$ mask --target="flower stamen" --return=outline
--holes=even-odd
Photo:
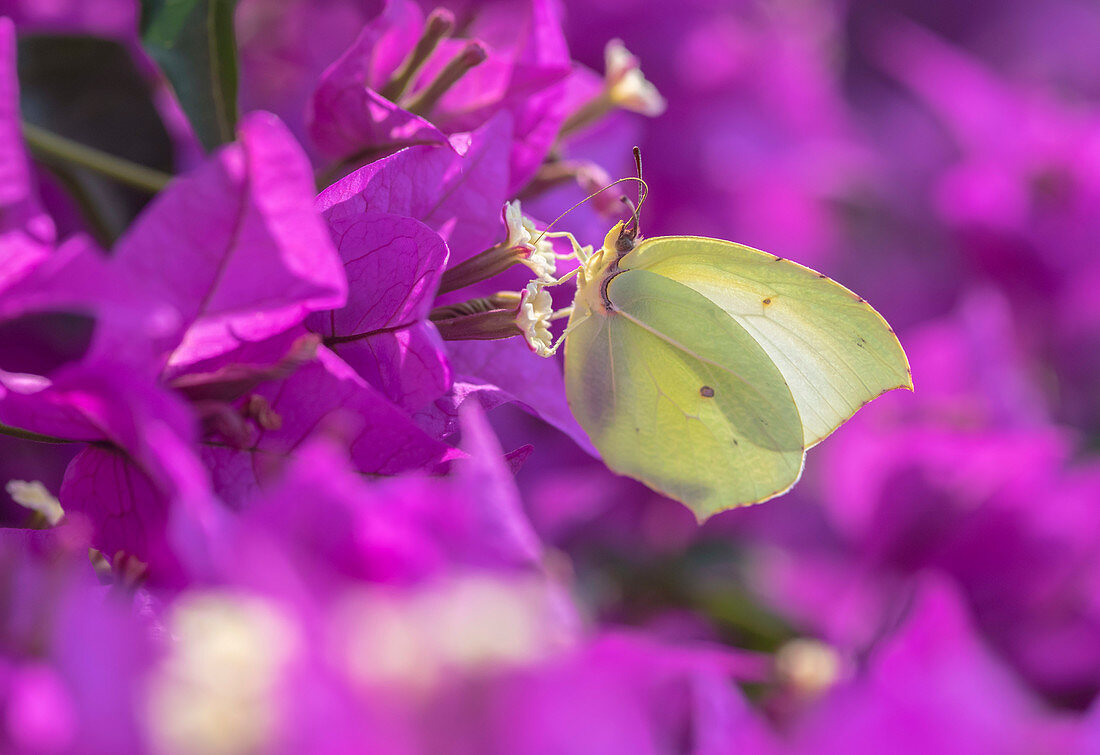
[[[462,78],[468,71],[487,60],[487,51],[480,41],[473,40],[467,43],[463,50],[453,57],[432,81],[423,89],[403,103],[406,110],[422,117],[428,117],[438,102],[450,88]]]
[[[427,18],[424,30],[418,42],[395,72],[390,80],[381,91],[382,96],[394,102],[404,94],[412,80],[432,54],[442,39],[450,35],[455,25],[455,18],[451,11],[437,7]]]
[[[518,263],[527,266],[543,283],[553,283],[557,256],[549,239],[551,235],[540,233],[531,220],[522,215],[519,200],[504,204],[503,215],[507,237],[505,241],[446,270],[442,276],[438,293],[445,294],[491,278]]]
[[[521,335],[536,354],[550,356],[553,340],[548,325],[554,317],[551,295],[545,289],[545,285],[533,279],[521,292],[500,292],[489,297],[473,299],[461,303],[436,308],[428,315],[444,340],[498,340]]]

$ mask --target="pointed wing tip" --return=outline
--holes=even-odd
[[[915,391],[911,370],[907,368],[906,377],[895,385],[886,388],[876,395],[867,401],[864,405],[894,390],[906,390],[910,392]]]

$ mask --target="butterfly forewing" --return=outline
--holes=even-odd
[[[574,324],[566,344],[566,380],[570,406],[611,469],[638,479],[655,489],[689,505],[700,519],[734,506],[765,500],[786,491],[799,477],[804,454],[801,422],[796,405],[782,375],[755,340],[729,316],[701,295],[676,282],[647,271],[629,271],[613,277],[607,290],[614,311],[592,314]]]
[[[860,297],[821,274],[781,258],[724,240],[682,236],[647,239],[621,260],[621,267],[636,271],[649,271],[681,284],[703,295],[736,321],[757,342],[786,379],[802,420],[806,448],[816,444],[873,398],[895,388],[912,388],[909,366],[901,345],[885,320]]]

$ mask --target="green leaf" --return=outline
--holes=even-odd
[[[126,49],[116,42],[99,38],[64,35],[24,35],[18,39],[18,69],[21,113],[27,123],[131,162],[166,173],[173,173],[173,145],[152,99],[151,88]],[[87,168],[35,151],[36,158],[47,165],[81,207],[102,244],[117,237],[150,199],[149,193],[130,188]]]
[[[233,19],[236,0],[142,0],[141,34],[144,47],[161,68],[171,84],[200,141],[209,150],[233,140],[238,113],[237,102],[238,77]]]

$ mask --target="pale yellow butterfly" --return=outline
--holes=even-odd
[[[870,400],[895,388],[913,389],[909,362],[892,328],[865,300],[822,274],[782,258],[727,241],[692,236],[637,238],[637,209],[630,226],[619,223],[607,234],[601,249],[589,256],[575,244],[580,260],[576,295],[565,337],[565,383],[570,408],[610,468],[686,504],[701,521],[720,511],[766,500],[788,491],[800,478],[807,449],[820,442]]]

